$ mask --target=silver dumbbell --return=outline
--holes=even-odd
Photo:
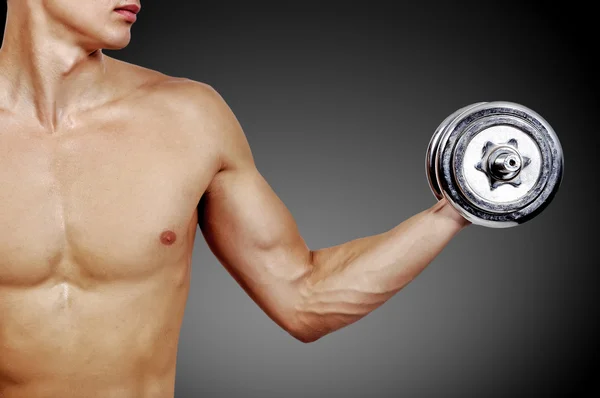
[[[497,228],[512,227],[530,220],[541,212],[554,197],[561,183],[564,165],[562,149],[558,137],[547,121],[531,109],[512,102],[481,102],[459,109],[441,123],[431,138],[426,154],[426,174],[432,191],[438,200],[444,198],[473,224]]]

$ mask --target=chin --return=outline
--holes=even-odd
[[[125,35],[114,36],[104,39],[101,48],[109,50],[119,50],[125,48],[129,44],[131,40],[131,36],[129,32]]]
[[[104,44],[106,45],[102,46],[102,49],[109,50],[120,50],[126,48],[129,43],[129,41],[126,41],[128,42],[117,44],[113,43],[109,44]]]

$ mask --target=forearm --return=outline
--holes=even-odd
[[[312,341],[358,320],[383,304],[417,276],[438,255],[454,236],[468,224],[446,201],[441,201],[430,208],[412,217],[390,230],[384,233],[351,241],[334,247],[313,251],[312,256],[311,272],[306,277],[296,311],[298,326],[302,331],[303,340]]]

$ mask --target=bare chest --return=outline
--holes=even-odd
[[[190,148],[179,134],[148,125],[139,128],[114,126],[91,127],[64,135],[30,134],[19,132],[5,132],[0,138],[0,282],[10,284],[35,283],[52,276],[62,279],[92,278],[106,280],[140,277],[189,254],[196,230],[197,204],[213,175],[215,163],[210,152],[198,153],[197,148]]]

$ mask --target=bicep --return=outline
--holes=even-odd
[[[235,115],[216,91],[208,89],[203,104],[200,108],[207,122],[203,124],[216,143],[212,146],[218,153],[220,167],[201,199],[198,210],[198,223],[210,249],[222,264],[262,309],[281,326],[289,330],[289,315],[303,290],[299,288],[311,270],[311,253],[300,235],[296,224],[290,212],[256,168],[248,141]]]
[[[222,170],[214,178],[203,198],[199,210],[199,225],[211,250],[222,264],[262,309],[279,324],[285,327],[286,312],[291,312],[300,292],[298,286],[310,270],[310,252],[301,236],[290,212],[256,168],[249,162],[243,167]]]

